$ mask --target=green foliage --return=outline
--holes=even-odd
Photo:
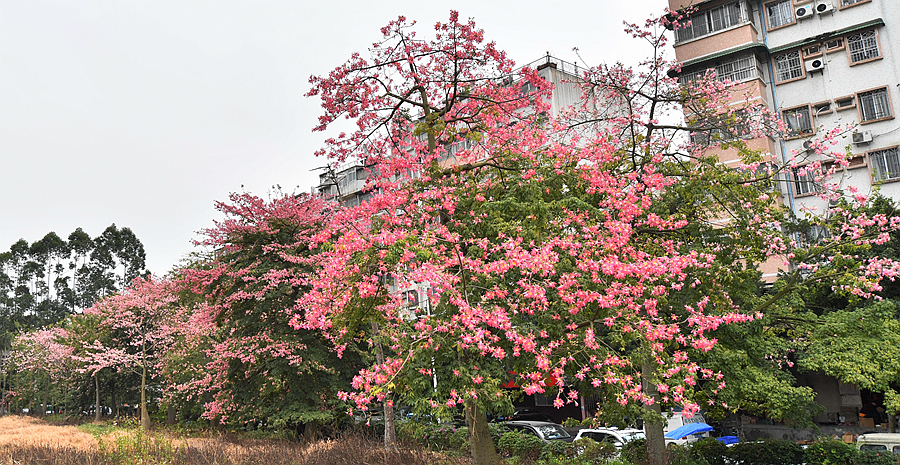
[[[698,461],[702,460],[709,465],[726,465],[726,458],[729,448],[723,443],[713,438],[701,438],[700,440],[692,444],[690,448],[692,456],[697,458]]]
[[[819,441],[811,445],[804,451],[805,463],[809,465],[840,465],[852,463],[857,454],[857,449],[853,445],[844,443],[836,440]]]
[[[669,465],[709,465],[709,462],[702,456],[701,456],[694,451],[693,447],[688,447],[672,444],[667,448],[668,462]]]
[[[501,456],[508,457],[516,457],[533,460],[537,459],[542,453],[545,443],[539,438],[533,435],[522,434],[521,432],[511,431],[502,435],[499,440],[497,445]]]
[[[852,465],[896,465],[900,464],[900,457],[890,452],[868,451],[859,451],[854,458]]]
[[[635,465],[643,465],[647,463],[647,445],[645,439],[638,439],[626,443],[623,447],[620,455],[622,459]]]
[[[573,443],[574,450],[580,452],[577,457],[589,463],[606,463],[618,454],[615,445],[609,442],[597,442],[590,438],[581,438]]]
[[[885,393],[887,410],[894,413],[900,412],[900,400],[892,386],[900,377],[900,322],[897,318],[897,307],[892,301],[879,301],[857,308],[835,311],[822,316],[819,324],[810,336],[810,344],[800,362],[804,370],[821,371],[842,381],[868,390]]]
[[[99,449],[101,454],[107,456],[112,463],[124,465],[147,463],[162,465],[175,464],[178,452],[178,448],[165,436],[148,432],[141,428],[129,430],[122,435],[116,437],[111,444],[104,440],[98,438]]]
[[[576,450],[573,444],[560,441],[552,441],[545,444],[538,459],[545,460],[549,460],[555,458],[571,458],[577,455]]]
[[[804,462],[804,452],[800,445],[790,441],[780,440],[770,440],[772,441],[745,443],[738,443],[729,449],[728,458],[736,465],[798,465]]]

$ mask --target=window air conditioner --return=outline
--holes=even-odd
[[[863,131],[861,132],[854,132],[852,135],[852,140],[853,144],[866,144],[872,141],[873,137],[871,131]]]
[[[815,10],[813,4],[798,6],[795,12],[798,19],[804,19],[809,18],[813,16]]]
[[[805,62],[805,68],[807,72],[821,71],[824,67],[824,61],[820,58],[816,58],[818,59],[809,60]]]
[[[816,5],[815,10],[817,14],[832,13],[834,9],[834,5],[829,2],[821,2]]]

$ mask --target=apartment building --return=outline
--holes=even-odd
[[[780,140],[767,139],[747,141],[751,146],[771,153],[774,161],[796,160],[801,165],[815,160],[815,155],[805,148],[823,131],[836,127],[853,127],[844,139],[853,156],[850,166],[842,170],[837,179],[844,187],[851,185],[868,194],[877,183],[885,195],[900,200],[900,152],[900,119],[895,119],[896,102],[900,102],[900,63],[895,56],[900,50],[900,32],[890,28],[900,22],[900,2],[891,0],[668,0],[671,11],[693,7],[690,26],[674,32],[676,58],[684,64],[679,80],[686,82],[712,68],[718,77],[740,82],[736,103],[744,99],[745,91],[779,114],[790,130],[790,135]],[[821,211],[827,207],[815,194],[818,188],[812,174],[797,169],[782,186],[785,202],[799,214],[807,206]],[[727,153],[720,158],[726,163],[736,163],[735,158]]]
[[[582,96],[582,92],[576,81],[583,70],[576,65],[548,55],[522,66],[536,70],[541,77],[554,85],[550,103],[550,113],[552,117],[556,117],[567,108],[579,102]],[[358,164],[351,163],[334,171],[324,171],[319,176],[319,183],[312,192],[335,200],[347,206],[355,206],[366,200],[372,195],[365,190],[368,173],[368,169]],[[455,163],[455,154],[468,148],[469,141],[459,141],[445,147],[444,163],[451,164]],[[513,83],[512,76],[507,83]]]
[[[684,65],[679,78],[683,84],[713,68],[718,78],[740,82],[733,103],[758,99],[779,115],[789,130],[788,136],[778,139],[768,137],[746,141],[751,147],[769,152],[771,161],[798,163],[799,167],[786,175],[780,185],[784,203],[802,217],[807,208],[823,213],[828,205],[815,194],[820,187],[802,166],[821,157],[808,150],[809,143],[833,127],[849,127],[837,150],[847,149],[852,155],[850,166],[841,169],[834,180],[844,187],[853,186],[866,195],[879,185],[883,194],[900,201],[900,118],[896,118],[900,99],[900,0],[668,0],[670,10],[679,12],[691,7],[690,26],[674,32],[675,57]],[[866,394],[829,377],[811,374],[799,381],[814,387],[818,393],[817,401],[827,410],[816,419],[823,423],[853,422]],[[719,156],[722,163],[737,163],[735,153],[726,151]],[[826,167],[829,159],[820,159]]]

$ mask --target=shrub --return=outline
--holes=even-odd
[[[502,435],[497,444],[500,454],[505,457],[516,457],[533,460],[539,457],[544,447],[544,442],[536,436],[523,434],[515,431],[510,431]]]
[[[890,452],[868,451],[859,451],[851,465],[897,465],[900,461],[897,455]]]
[[[836,440],[827,440],[811,444],[804,452],[805,462],[809,465],[843,465],[852,463],[858,453],[857,449],[853,446]]]
[[[570,458],[575,456],[575,450],[572,444],[561,441],[552,441],[544,445],[539,457],[542,460],[549,460],[555,458]]]
[[[647,451],[646,440],[642,439],[638,439],[629,442],[625,444],[621,451],[621,457],[624,461],[629,462],[634,465],[643,465],[647,463],[646,457]]]
[[[772,441],[749,443],[739,443],[734,445],[728,452],[728,456],[736,465],[797,465],[803,463],[804,458],[803,449],[797,444],[791,441],[779,440],[772,440]]]
[[[698,463],[701,459],[709,465],[726,465],[726,456],[728,453],[728,447],[723,443],[713,438],[702,438],[690,446],[691,455]]]
[[[573,443],[575,450],[580,452],[579,457],[589,463],[607,463],[619,453],[616,448],[612,443],[606,442],[597,442],[590,438],[581,438]]]

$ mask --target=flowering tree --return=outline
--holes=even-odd
[[[150,418],[147,409],[147,386],[159,367],[160,361],[176,335],[182,330],[187,319],[187,311],[177,304],[177,295],[171,281],[152,278],[136,278],[124,292],[102,299],[83,313],[98,318],[100,327],[109,333],[109,341],[97,339],[84,346],[85,354],[80,357],[86,365],[86,370],[94,375],[103,368],[113,368],[120,372],[128,371],[140,374],[141,412],[141,425],[145,428],[150,428]]]
[[[486,430],[484,410],[508,410],[510,402],[500,386],[512,371],[520,375],[525,393],[545,392],[544,379],[555,379],[556,406],[578,401],[578,389],[562,390],[565,378],[584,390],[607,394],[623,405],[642,405],[647,427],[651,464],[664,461],[661,406],[681,406],[688,414],[699,410],[698,400],[712,401],[724,386],[723,375],[697,363],[716,346],[715,333],[727,325],[757,319],[803,282],[839,279],[838,291],[867,294],[897,265],[880,260],[852,260],[845,253],[863,241],[877,241],[898,222],[849,210],[828,220],[838,233],[828,242],[803,247],[791,241],[780,226],[788,217],[769,182],[781,167],[758,169],[763,155],[744,149],[742,170],[727,169],[704,147],[678,142],[679,132],[742,127],[750,136],[780,130],[780,123],[762,108],[726,106],[732,85],[708,78],[683,89],[666,73],[677,66],[656,55],[640,71],[618,66],[594,68],[585,74],[585,103],[561,121],[547,117],[547,86],[528,70],[503,82],[512,65],[492,44],[482,46],[482,33],[453,14],[449,23],[437,23],[434,41],[417,40],[402,18],[383,29],[386,41],[375,44],[371,63],[357,55],[326,77],[311,79],[325,111],[320,130],[343,114],[357,122],[358,130],[329,140],[323,153],[341,162],[353,157],[370,168],[371,201],[337,213],[329,229],[317,237],[322,243],[321,268],[306,299],[307,311],[295,317],[299,327],[329,329],[335,338],[355,335],[360,314],[377,321],[390,354],[354,379],[355,392],[345,395],[364,408],[372,399],[385,399],[400,385],[408,386],[409,400],[436,409],[465,405],[475,463],[498,463]],[[776,294],[759,295],[757,264],[779,256],[795,264]],[[630,34],[648,40],[658,53],[664,47],[663,20],[651,20],[644,26],[626,26]],[[428,311],[409,311],[403,297],[409,288],[428,287]],[[658,120],[684,105],[695,110],[687,124],[664,125]],[[447,162],[449,146],[463,138],[470,143]],[[610,101],[620,106],[615,114],[596,115]]]
[[[345,408],[335,393],[349,384],[351,375],[361,367],[357,352],[351,348],[345,351],[343,360],[337,358],[332,346],[318,331],[294,330],[288,322],[298,310],[298,300],[307,288],[307,274],[310,270],[311,236],[319,232],[323,216],[323,202],[305,195],[278,194],[268,201],[248,194],[233,194],[229,202],[219,202],[217,207],[226,217],[214,227],[203,231],[205,238],[197,243],[213,250],[210,261],[181,271],[181,281],[202,298],[192,317],[194,334],[182,342],[186,350],[172,356],[197,368],[193,377],[178,384],[176,391],[192,396],[206,396],[204,416],[245,423],[264,423],[276,427],[305,425],[306,434],[314,436],[318,425],[334,420],[334,412]],[[192,358],[185,355],[202,349],[206,356]]]
[[[65,378],[71,371],[72,349],[63,342],[68,335],[63,328],[52,328],[36,330],[20,334],[13,342],[11,354],[4,369],[8,373],[14,370],[31,373],[36,378],[43,371],[45,380],[40,416],[44,414],[47,410],[50,389],[54,382]]]

